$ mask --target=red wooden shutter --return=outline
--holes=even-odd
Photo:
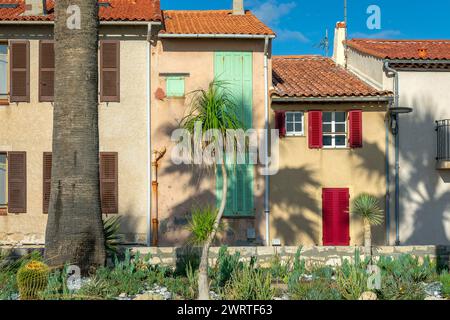
[[[360,148],[363,146],[362,133],[362,111],[360,110],[353,110],[349,112],[349,146],[352,148]]]
[[[26,152],[8,152],[8,168],[7,166],[8,173],[8,211],[11,213],[26,213]]]
[[[29,71],[29,41],[10,41],[10,102],[30,102]]]
[[[280,138],[282,138],[286,136],[285,117],[285,111],[275,111],[275,129],[278,129]]]
[[[100,155],[100,185],[101,201],[102,213],[107,214],[118,213],[118,154],[111,152],[101,152]]]
[[[54,80],[55,64],[54,45],[54,41],[46,41],[42,40],[40,43],[39,70],[39,102],[54,102]]]
[[[324,188],[322,194],[322,215],[323,223],[322,221],[323,235],[323,245],[328,246],[348,246],[350,242],[349,231],[349,189],[345,188]]]
[[[322,129],[322,112],[320,111],[309,111],[308,114],[308,134],[309,148],[314,149],[318,149],[322,148],[323,144]]]
[[[100,98],[102,102],[120,102],[120,41],[101,41],[100,46]]]
[[[43,155],[43,213],[48,213],[49,204],[50,200],[51,184],[51,180],[52,158],[52,153],[46,151]]]

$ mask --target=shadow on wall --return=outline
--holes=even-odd
[[[431,244],[444,245],[450,243],[450,171],[436,170],[437,140],[435,129],[435,121],[450,117],[449,111],[440,119],[436,119],[438,107],[430,96],[411,99],[406,105],[414,107],[414,112],[408,115],[404,115],[400,120],[400,170],[401,174],[400,189],[400,228],[406,228],[406,232],[401,232],[400,242],[404,245],[427,245]]]

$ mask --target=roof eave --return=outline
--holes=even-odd
[[[268,38],[271,39],[275,38],[275,35],[265,34],[184,34],[164,33],[160,33],[158,38],[187,38],[191,39],[198,38],[205,38],[236,39],[264,39]]]
[[[157,25],[161,25],[162,22],[157,20],[141,21],[125,21],[105,20],[101,20],[99,25],[150,25],[148,24]],[[55,21],[44,20],[38,21],[34,21],[12,20],[0,20],[0,25],[53,25]]]
[[[393,100],[393,96],[389,95],[384,95],[382,96],[340,96],[318,97],[292,97],[274,96],[272,99],[273,102],[389,102]]]

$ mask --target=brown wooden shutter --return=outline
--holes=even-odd
[[[40,43],[39,70],[39,102],[54,102],[54,82],[55,64],[54,45],[53,41],[42,40]]]
[[[30,102],[30,86],[29,82],[30,77],[29,58],[29,41],[11,41],[10,44],[10,100],[12,102]]]
[[[46,151],[43,155],[43,213],[48,213],[50,199],[51,185],[51,180],[52,158],[52,153]]]
[[[100,182],[101,204],[103,214],[109,214],[118,213],[118,153],[112,152],[101,152],[100,155]]]
[[[25,213],[26,211],[26,152],[9,152],[8,155],[8,211],[11,213]]]
[[[120,41],[101,41],[100,46],[100,98],[101,102],[120,102]]]

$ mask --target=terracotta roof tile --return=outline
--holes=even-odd
[[[230,10],[191,10],[187,11],[169,10],[163,11],[165,30],[161,33],[178,34],[239,34],[262,35],[274,35],[274,32],[249,11],[246,11],[245,15],[233,15]]]
[[[353,39],[346,42],[348,46],[358,51],[383,59],[420,59],[443,60],[450,59],[450,40],[388,40],[366,39]]]
[[[101,6],[99,10],[99,17],[101,21],[161,21],[160,0],[98,0],[102,3],[110,3],[109,7]],[[0,3],[5,4],[19,4],[19,6],[15,8],[0,8],[0,21],[54,21],[54,0],[46,0],[48,14],[44,16],[22,16],[25,6],[25,0],[0,0]]]
[[[372,87],[353,74],[341,67],[335,64],[332,59],[320,56],[273,56],[273,84],[275,88],[275,95],[281,97],[344,97],[367,96],[382,96],[389,95],[392,93],[385,91],[380,91]]]

